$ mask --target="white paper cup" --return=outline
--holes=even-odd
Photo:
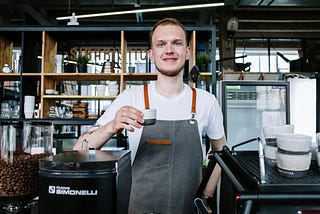
[[[30,105],[34,105],[35,103],[35,96],[28,96],[30,95],[26,96],[25,95],[24,100],[25,106],[26,104]]]
[[[24,99],[24,110],[25,118],[33,118],[34,111],[35,101],[35,96],[25,96]]]
[[[144,111],[143,109],[144,119],[145,120],[143,124],[144,125],[151,125],[155,124],[156,120],[156,109],[145,109]]]
[[[26,118],[33,118],[34,112],[35,111],[24,111],[25,117]]]
[[[24,105],[24,109],[34,109],[34,104],[25,103]]]

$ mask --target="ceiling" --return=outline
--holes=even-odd
[[[191,9],[183,11],[152,12],[150,13],[121,15],[81,19],[79,19],[80,25],[101,25],[105,26],[124,25],[149,25],[153,24],[158,20],[165,17],[175,17],[185,24],[196,25],[202,25],[215,24],[218,30],[222,19],[231,16],[236,16],[239,20],[239,28],[235,34],[239,37],[266,37],[270,36],[285,37],[300,37],[304,36],[319,37],[320,33],[320,0],[212,0],[214,1],[193,0],[192,3],[224,2],[226,6],[213,8]],[[0,25],[42,25],[46,26],[55,25],[66,25],[68,20],[57,21],[55,17],[62,16],[69,16],[73,11],[78,15],[92,13],[97,13],[136,9],[137,7],[144,8],[191,4],[190,1],[184,0],[0,0]]]

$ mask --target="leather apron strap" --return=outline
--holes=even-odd
[[[192,92],[192,104],[191,108],[192,118],[193,120],[196,113],[196,89],[192,87],[191,86]],[[145,109],[150,109],[149,99],[148,90],[148,84],[144,84],[144,97]]]
[[[195,115],[196,111],[196,89],[192,87],[191,86],[192,92],[192,102],[191,113],[194,113]]]
[[[144,87],[144,97],[145,109],[150,109],[149,101],[148,90],[148,84],[145,84]]]

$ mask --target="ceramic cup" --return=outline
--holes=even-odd
[[[144,121],[143,125],[151,125],[155,124],[156,120],[156,109],[147,109],[143,110],[143,111],[145,122]]]
[[[108,94],[111,96],[116,96],[119,92],[119,85],[115,84],[116,85],[108,85]]]
[[[106,92],[106,86],[104,85],[97,85],[96,88],[96,92],[97,96],[105,96]]]

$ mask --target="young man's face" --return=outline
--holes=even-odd
[[[156,67],[159,72],[165,75],[171,76],[175,76],[181,72],[184,66],[185,62],[189,57],[190,49],[187,45],[185,34],[181,27],[173,25],[165,25],[161,26],[158,26],[155,30],[152,37],[152,47],[149,53],[151,60],[155,62]]]

